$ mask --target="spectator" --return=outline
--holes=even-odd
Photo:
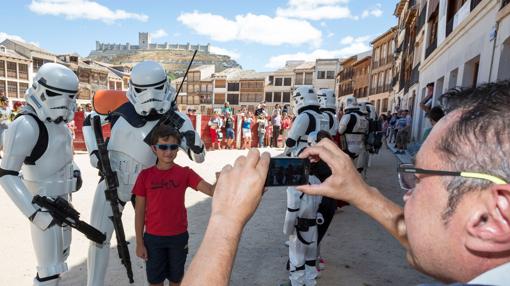
[[[84,118],[88,118],[87,117],[92,111],[93,110],[92,107],[91,103],[88,103],[85,105]]]
[[[436,124],[417,156],[416,167],[402,165],[398,170],[400,184],[407,192],[404,198],[404,208],[386,198],[375,188],[368,185],[354,167],[349,156],[344,153],[331,141],[323,140],[316,146],[305,149],[299,157],[315,159],[320,158],[328,164],[333,174],[320,185],[305,185],[297,188],[305,193],[326,196],[347,201],[367,214],[382,225],[407,251],[407,259],[413,267],[439,280],[450,283],[455,281],[475,285],[507,285],[510,280],[510,171],[508,164],[510,153],[510,81],[480,86],[474,89],[450,92],[445,98],[446,110],[450,113]],[[268,154],[260,157],[256,151],[250,151],[247,157],[238,159],[233,167],[225,167],[219,179],[216,194],[213,199],[211,217],[204,239],[183,281],[183,285],[227,285],[240,238],[244,227],[260,203],[269,162]]]
[[[435,107],[433,107],[427,115],[432,126],[433,127],[427,128],[424,132],[423,137],[421,142],[423,143],[425,141],[429,134],[432,129],[436,124],[444,115],[444,113],[441,107],[437,106]]]
[[[404,110],[400,112],[400,116],[397,121],[396,125],[397,133],[396,138],[396,142],[395,146],[397,150],[395,153],[398,154],[404,154],[407,147],[408,140],[409,136],[410,127],[408,124],[407,114],[406,110]]]
[[[426,112],[424,113],[428,113],[431,110],[433,103],[434,83],[428,83],[426,86],[426,91],[427,95],[425,97],[420,103],[420,108]]]
[[[3,137],[5,130],[7,130],[9,125],[10,117],[12,111],[11,110],[8,105],[9,104],[8,99],[6,96],[1,96],[0,99],[0,151],[3,150]]]
[[[389,121],[389,125],[390,129],[389,134],[389,143],[395,143],[396,139],[397,130],[396,126],[398,118],[398,114],[397,113],[393,113]]]
[[[259,138],[258,146],[259,148],[263,148],[265,147],[264,142],[266,132],[266,128],[268,124],[268,122],[266,118],[262,112],[257,118],[257,122],[258,126],[257,128],[258,134],[258,140]]]
[[[233,111],[231,107],[230,106],[228,101],[226,101],[223,106],[221,112],[224,117],[225,117],[227,112],[231,114],[233,113]]]
[[[242,124],[243,144],[243,149],[247,149],[251,148],[252,133],[251,132],[251,126],[253,122],[253,114],[250,112],[248,112],[247,115],[243,115],[242,120],[243,120]]]
[[[218,112],[215,112],[213,116],[209,121],[208,124],[210,132],[211,144],[212,150],[214,150],[218,149],[219,150],[221,149],[220,140],[218,137],[218,129],[221,133],[222,121]],[[215,145],[216,147],[216,149],[215,149]]]
[[[284,113],[288,114],[289,110],[289,104],[285,104],[283,107],[282,111],[282,115]]]
[[[272,136],[273,139],[270,146],[278,148],[278,139],[280,135],[281,130],[282,120],[281,113],[278,104],[277,107],[273,112],[273,114],[271,118],[272,130]]]
[[[225,121],[226,140],[227,140],[226,144],[226,148],[228,149],[232,149],[232,146],[235,138],[234,125],[234,120],[230,112],[226,112]]]
[[[255,117],[257,117],[257,118],[262,115],[267,116],[267,112],[265,108],[265,103],[260,103],[257,108],[255,112]]]
[[[270,147],[273,140],[272,141],[273,131],[273,127],[270,121],[268,119],[267,121],[265,137],[265,146]]]
[[[281,128],[282,128],[282,142],[285,142],[287,138],[289,130],[290,130],[292,123],[291,117],[286,113],[282,113],[282,117],[283,117]]]
[[[156,165],[142,171],[138,176],[132,192],[136,196],[135,202],[136,255],[146,261],[146,270],[148,282],[152,285],[163,285],[166,278],[170,281],[170,285],[179,285],[184,274],[184,268],[188,250],[187,214],[185,206],[185,191],[189,187],[211,196],[213,195],[213,186],[206,182],[190,168],[177,165],[174,161],[178,152],[180,143],[180,134],[170,126],[162,125],[155,130],[151,140],[152,148],[158,159]]]

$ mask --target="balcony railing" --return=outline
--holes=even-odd
[[[426,49],[425,58],[429,58],[428,57],[437,47],[437,43],[435,40],[434,43],[433,43]]]
[[[508,4],[510,4],[510,0],[503,0],[502,3],[501,9],[502,9]]]

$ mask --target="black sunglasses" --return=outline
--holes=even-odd
[[[158,149],[163,151],[170,150],[177,150],[179,148],[179,144],[155,144],[154,147]]]

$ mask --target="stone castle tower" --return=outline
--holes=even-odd
[[[146,32],[139,32],[139,48],[142,49],[149,49],[151,41],[151,38],[150,33]]]

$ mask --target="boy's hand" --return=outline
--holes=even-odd
[[[143,243],[140,243],[136,245],[136,254],[137,256],[145,261],[149,260],[148,259],[147,249]]]
[[[233,167],[229,165],[224,167],[217,182],[213,198],[211,217],[215,217],[227,223],[233,222],[238,227],[243,227],[251,217],[255,211],[261,199],[263,191],[263,186],[266,179],[270,157],[268,153],[260,155],[258,149],[251,149],[246,157],[240,156],[236,161]]]

